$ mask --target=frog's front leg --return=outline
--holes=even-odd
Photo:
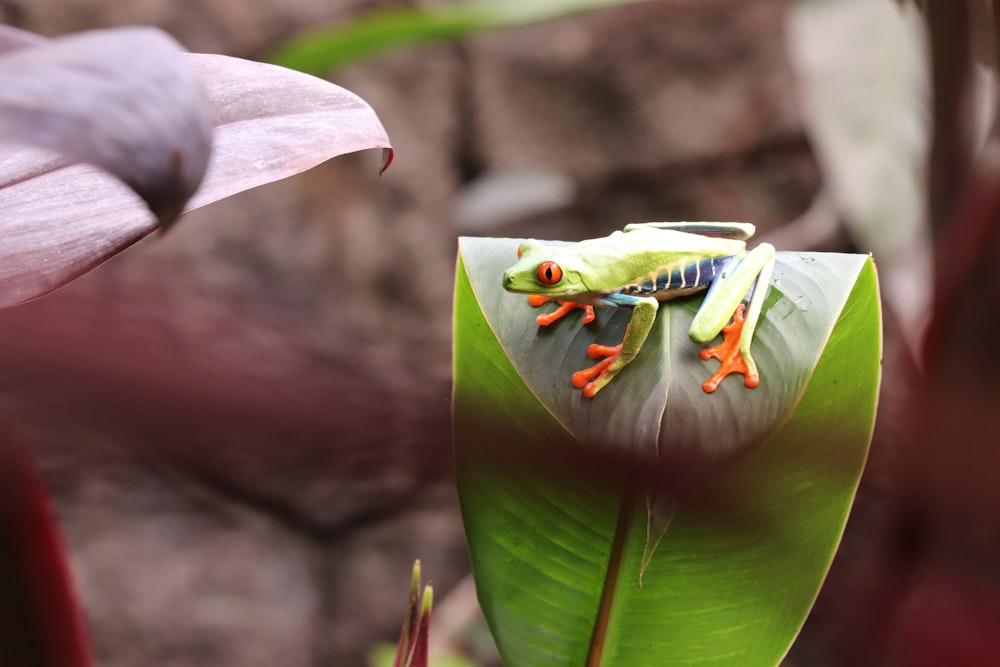
[[[571,301],[560,300],[541,295],[529,295],[528,300],[530,305],[537,307],[554,300],[558,306],[556,310],[549,313],[544,313],[537,316],[535,321],[541,326],[548,326],[562,318],[575,309],[580,309],[584,310],[584,315],[582,321],[583,324],[588,324],[596,318],[594,306]]]
[[[601,298],[602,305],[615,308],[632,307],[632,316],[621,343],[615,346],[590,345],[587,354],[593,358],[603,358],[600,362],[589,368],[574,373],[572,380],[575,387],[582,389],[585,397],[592,398],[627,366],[637,355],[653,326],[659,305],[658,301],[651,297],[640,297],[615,293]]]
[[[750,353],[752,339],[767,292],[774,266],[775,254],[773,246],[765,243],[751,251],[737,263],[728,276],[717,278],[707,294],[689,330],[690,337],[697,343],[708,343],[721,332],[724,338],[721,344],[701,351],[699,356],[705,360],[716,357],[722,365],[703,385],[703,391],[713,393],[725,377],[733,373],[743,373],[745,386],[752,388],[759,385],[760,380],[756,365]],[[749,293],[749,303],[745,303]]]

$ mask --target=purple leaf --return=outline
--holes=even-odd
[[[214,139],[208,170],[200,189],[184,209],[191,210],[252,187],[290,176],[338,155],[370,148],[383,148],[383,170],[393,157],[385,130],[372,109],[358,96],[321,79],[279,67],[217,55],[183,54],[197,74],[214,111]],[[0,151],[0,308],[40,297],[83,274],[155,230],[158,223],[143,203],[123,184],[99,169],[83,164],[69,164],[56,155],[31,147]],[[0,53],[4,51],[7,33],[0,30]],[[0,56],[0,62],[17,53]]]
[[[49,40],[37,34],[15,28],[5,25],[0,25],[0,55],[7,52],[31,46],[46,44]]]
[[[196,74],[177,43],[166,34],[154,28],[126,28],[82,33],[9,51],[0,58],[0,141],[49,150],[69,161],[93,164],[116,176],[139,194],[164,226],[174,220],[201,181],[208,159],[211,140],[210,110]],[[14,150],[16,170],[3,179],[20,179],[31,173],[31,165],[18,160]]]

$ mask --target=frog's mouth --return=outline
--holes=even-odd
[[[578,289],[573,288],[559,289],[552,287],[547,288],[539,285],[537,282],[523,279],[518,281],[517,276],[509,276],[505,274],[503,278],[502,284],[505,290],[512,293],[530,295],[541,295],[553,298],[560,298],[571,297],[579,293]]]

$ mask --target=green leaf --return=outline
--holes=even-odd
[[[578,314],[540,330],[524,297],[507,294],[500,286],[501,271],[514,262],[517,240],[462,238],[456,283],[454,420],[457,473],[463,513],[481,603],[506,665],[776,664],[786,652],[806,616],[836,549],[865,460],[872,427],[879,379],[880,316],[875,267],[868,256],[781,252],[752,350],[761,373],[761,386],[751,391],[731,377],[711,396],[700,389],[717,362],[701,362],[686,332],[701,297],[664,304],[653,332],[636,360],[594,399],[585,399],[570,383],[570,373],[589,364],[585,351],[590,342],[615,343],[622,335],[629,311],[600,311],[597,325],[580,326]]]
[[[460,37],[485,30],[507,28],[550,20],[582,12],[648,0],[491,0],[460,3],[433,8],[405,7],[387,9],[369,14],[351,22],[309,32],[290,42],[272,56],[273,63],[315,74],[322,74],[351,61],[365,58],[394,48]]]

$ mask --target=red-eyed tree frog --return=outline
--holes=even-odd
[[[745,387],[754,388],[761,382],[749,349],[773,271],[775,254],[773,246],[764,242],[747,252],[745,241],[756,231],[752,224],[705,222],[655,223],[632,224],[606,237],[565,245],[545,245],[535,240],[525,240],[518,249],[518,262],[503,273],[503,287],[513,293],[528,294],[533,306],[556,300],[559,308],[536,318],[539,325],[548,326],[576,308],[584,309],[583,324],[594,321],[594,306],[634,310],[622,342],[616,346],[590,345],[587,355],[602,361],[573,375],[572,383],[591,399],[635,358],[652,327],[661,301],[708,290],[688,332],[695,343],[707,344],[721,332],[724,338],[721,344],[700,351],[701,359],[717,358],[722,364],[701,387],[711,394],[730,373],[743,373]]]

